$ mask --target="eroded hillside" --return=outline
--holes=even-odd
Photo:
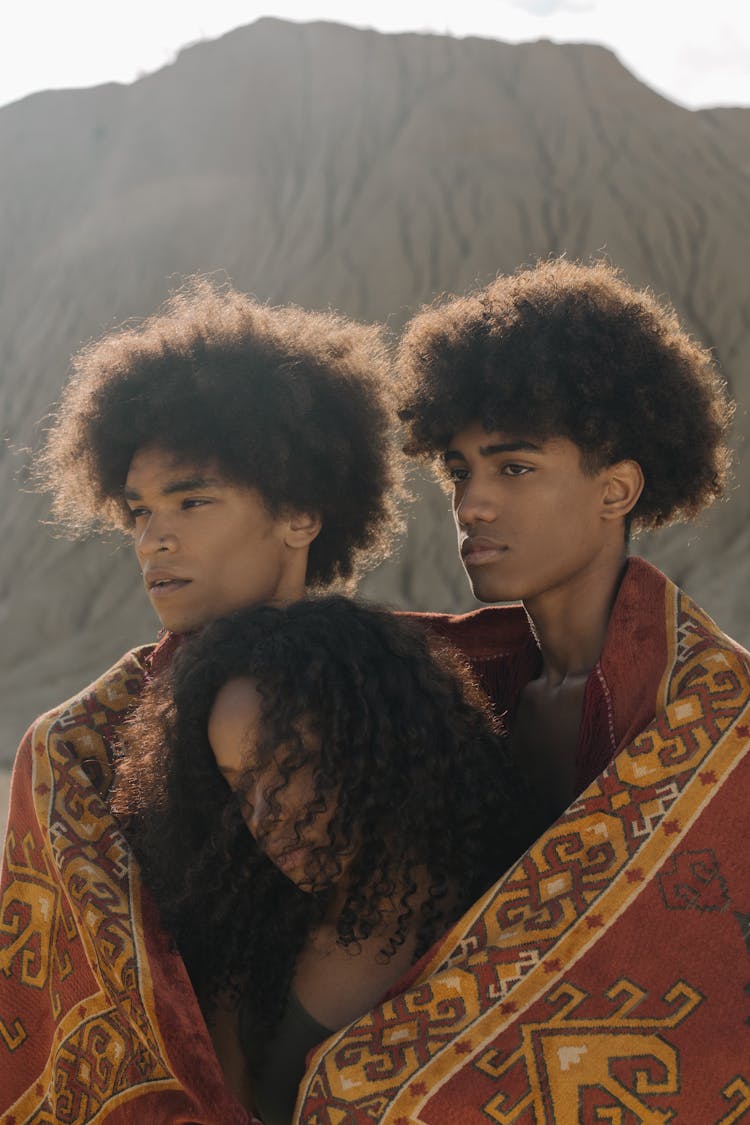
[[[750,285],[746,263],[750,237],[750,109],[688,112],[646,89],[605,49],[590,46],[518,45],[414,35],[387,36],[325,24],[294,25],[267,20],[183,52],[174,65],[129,86],[36,95],[0,111],[0,430],[15,449],[34,443],[39,422],[60,390],[71,351],[110,326],[153,310],[179,278],[194,271],[226,270],[236,285],[270,301],[338,308],[361,319],[387,319],[395,330],[415,307],[441,290],[459,290],[552,251],[580,257],[603,251],[634,281],[670,298],[695,333],[713,347],[739,401],[735,440],[741,453],[746,442],[750,393]],[[0,448],[0,595],[3,758],[9,759],[21,730],[36,712],[75,691],[129,645],[151,638],[156,628],[128,553],[111,544],[59,542],[41,525],[45,503],[21,491],[23,458]],[[725,628],[749,644],[747,468],[739,460],[736,492],[697,528],[668,531],[642,548],[701,601]],[[457,610],[471,604],[454,552],[446,499],[431,485],[418,483],[419,498],[400,555],[368,579],[364,591],[398,606]]]

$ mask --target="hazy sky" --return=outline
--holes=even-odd
[[[722,104],[750,105],[750,4],[745,0],[478,0],[442,3],[433,0],[376,0],[355,5],[347,0],[270,0],[266,3],[215,0],[168,2],[161,0],[132,0],[118,5],[91,0],[4,0],[2,38],[0,42],[0,106],[41,89],[95,85],[108,81],[128,82],[171,61],[180,47],[203,38],[213,38],[267,14],[298,21],[324,19],[387,31],[416,30],[519,41],[544,37],[559,41],[597,42],[613,48],[633,73],[663,94],[684,105],[694,107]]]

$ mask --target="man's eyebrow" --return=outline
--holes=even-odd
[[[161,491],[163,495],[169,495],[181,492],[189,492],[217,486],[220,483],[218,478],[205,476],[194,476],[169,482]]]
[[[200,476],[195,476],[171,481],[161,489],[161,495],[170,495],[178,493],[195,491],[216,486],[220,484],[219,478]],[[136,490],[125,486],[123,494],[126,500],[136,501],[141,499],[140,493]]]
[[[479,447],[480,456],[487,457],[499,454],[525,451],[536,452],[541,452],[541,446],[526,440],[517,440],[509,442],[497,443]],[[447,449],[443,455],[444,462],[455,459],[466,461],[464,454],[457,450]]]

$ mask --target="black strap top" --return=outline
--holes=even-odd
[[[332,1030],[322,1025],[310,1015],[300,1002],[294,991],[290,989],[286,1008],[270,1044],[259,1075],[253,1081],[253,1091],[256,1111],[266,1125],[290,1125],[300,1082],[304,1073],[306,1056],[313,1047],[332,1034]]]

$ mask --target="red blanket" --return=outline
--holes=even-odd
[[[620,590],[600,664],[592,675],[590,700],[599,697],[618,752],[609,766],[530,850],[448,934],[386,1002],[319,1048],[301,1090],[297,1119],[307,1125],[491,1125],[578,1125],[683,1122],[687,1125],[725,1125],[750,1118],[750,870],[744,853],[750,774],[750,660],[680,591],[646,563],[633,560]],[[522,622],[516,621],[516,634],[501,660],[519,660],[524,650]]]
[[[185,969],[163,933],[124,840],[100,796],[110,781],[110,753],[116,731],[139,693],[145,675],[149,649],[129,653],[107,674],[71,701],[36,722],[21,745],[14,770],[0,900],[0,1117],[4,1125],[106,1122],[135,1125],[199,1122],[208,1125],[246,1125],[249,1117],[228,1092]]]
[[[589,680],[579,766],[582,776],[624,746],[610,768],[425,960],[391,1000],[322,1047],[303,1087],[299,1120],[311,1125],[359,1123],[596,1122],[684,1121],[690,1125],[741,1120],[750,1107],[746,936],[750,927],[750,889],[738,851],[750,730],[748,657],[657,572],[634,559],[621,586],[602,660]],[[170,948],[123,839],[101,796],[109,785],[111,744],[144,679],[149,649],[130,653],[96,683],[34,725],[21,746],[14,773],[0,897],[0,1118],[5,1125],[25,1123],[247,1123],[247,1115],[228,1092],[182,962]],[[510,706],[538,659],[521,611],[489,610],[461,619],[428,619],[467,653],[503,705]]]

